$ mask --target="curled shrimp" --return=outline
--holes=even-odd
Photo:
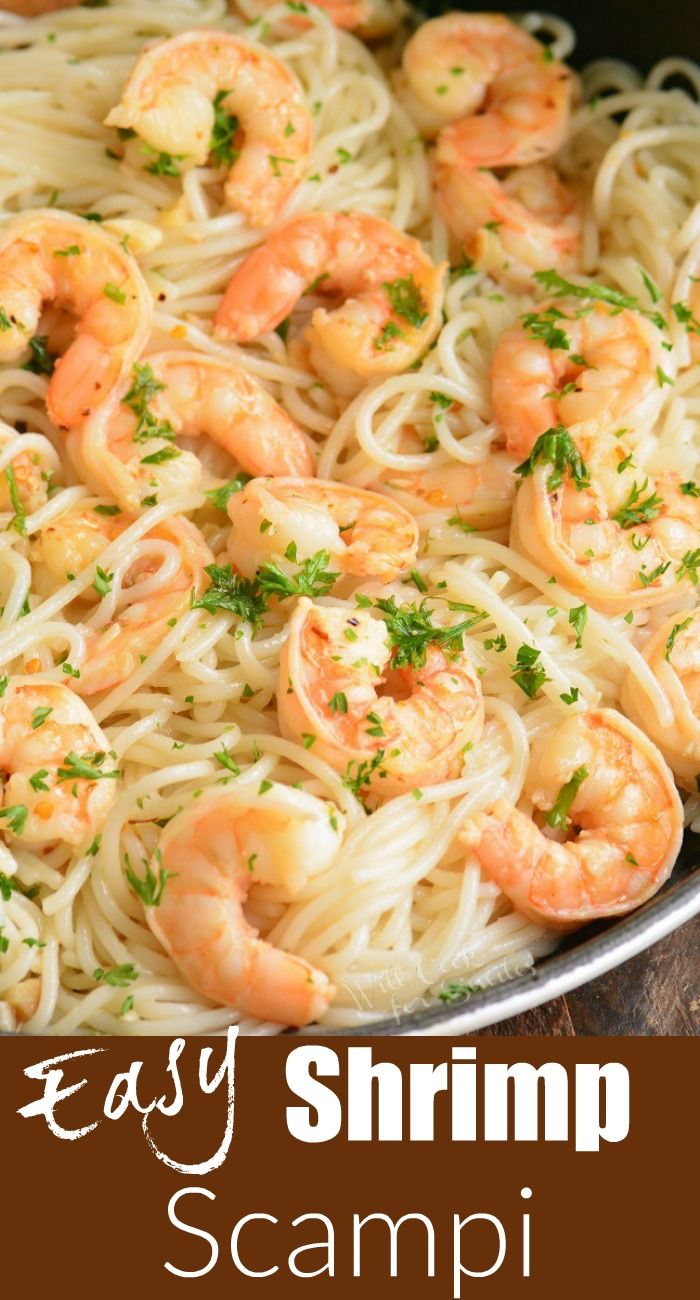
[[[295,217],[274,231],[265,242],[246,257],[234,273],[215,316],[215,326],[222,335],[244,343],[277,327],[292,311],[305,292],[334,295],[346,301],[332,311],[317,306],[305,333],[313,366],[322,377],[334,368],[365,377],[393,374],[410,366],[431,342],[440,328],[445,265],[435,266],[417,241],[381,218],[358,213],[318,212]]]
[[[296,572],[296,565],[322,551],[326,552],[330,568],[353,578],[378,578],[387,582],[409,569],[416,559],[418,536],[417,523],[406,510],[380,494],[329,481],[296,478],[254,479],[240,492],[230,497],[227,507],[232,526],[228,542],[228,552],[235,567],[250,578],[263,563],[275,562],[283,571]]]
[[[628,448],[621,441],[581,426],[575,433],[575,440],[564,430],[551,431],[538,440],[530,458],[520,470],[526,475],[516,496],[509,543],[595,607],[609,614],[652,606],[670,598],[686,595],[697,581],[697,566],[700,561],[700,501],[682,492],[679,476],[669,472],[650,477],[637,467]]]
[[[435,176],[435,188],[439,207],[450,230],[460,242],[467,257],[495,278],[517,288],[530,288],[532,272],[552,268],[567,272],[577,267],[580,251],[582,221],[579,201],[574,191],[561,180],[555,169],[544,163],[513,170],[504,180],[481,168],[438,166]]]
[[[599,917],[626,913],[650,898],[668,878],[680,848],[683,828],[682,806],[670,771],[660,752],[637,727],[612,708],[581,713],[546,734],[534,747],[526,786],[533,805],[561,838],[551,838],[531,817],[503,799],[497,802],[492,810],[474,819],[462,832],[463,841],[474,849],[482,865],[520,912],[552,928],[568,929]]]
[[[38,682],[28,683],[19,677],[11,678],[0,701],[0,766],[4,774],[0,827],[7,838],[36,845],[64,841],[73,846],[92,839],[103,823],[113,803],[118,772],[109,754],[109,743],[86,704],[65,685]]]
[[[540,43],[503,15],[484,13],[454,13],[423,23],[405,47],[402,68],[408,91],[406,102],[421,129],[431,135],[439,130],[438,159],[450,165],[500,167],[538,162],[557,151],[565,139],[568,126],[573,80],[570,70],[550,56]]]
[[[198,488],[203,467],[194,452],[174,447],[174,436],[188,438],[209,437],[249,473],[313,475],[315,466],[311,443],[287,413],[261,385],[233,363],[192,351],[168,351],[150,355],[133,367],[130,383],[112,417],[104,422],[98,420],[70,435],[67,443],[74,462],[95,490],[112,494],[126,510],[133,510],[155,493],[160,501]]]
[[[479,738],[483,723],[483,703],[480,685],[467,650],[462,648],[450,659],[439,644],[428,644],[422,668],[407,664],[392,666],[395,654],[388,640],[386,622],[372,610],[319,606],[302,597],[291,618],[279,670],[278,699],[279,720],[283,734],[297,740],[312,736],[313,752],[351,780],[358,792],[368,791],[375,800],[456,777],[461,769],[465,746]]]
[[[3,230],[0,243],[0,361],[13,363],[25,356],[29,341],[38,332],[43,305],[52,304],[77,318],[75,336],[56,366],[49,384],[47,401],[50,418],[61,427],[73,427],[84,422],[108,397],[142,351],[150,333],[152,316],[152,298],[134,259],[113,236],[81,218],[54,209],[34,211],[15,217]]]
[[[309,0],[310,7],[321,9],[337,27],[355,32],[365,39],[372,40],[388,34],[397,28],[405,11],[402,0]],[[262,0],[261,8],[266,9],[276,4],[279,0]],[[295,21],[302,22],[295,14]]]
[[[382,477],[382,489],[417,516],[436,511],[452,510],[455,528],[463,524],[483,528],[496,527],[509,522],[516,488],[514,472],[515,460],[502,451],[493,450],[481,461],[466,463],[451,461],[424,470],[406,474],[388,469]]]
[[[107,116],[105,124],[133,129],[152,149],[182,158],[185,164],[202,166],[210,156],[229,168],[224,187],[226,201],[230,207],[243,213],[254,226],[264,227],[273,221],[301,179],[313,142],[312,116],[298,80],[281,59],[238,36],[218,31],[198,29],[183,32],[146,50],[138,58],[118,104]],[[217,144],[221,114],[226,128],[222,144]]]
[[[643,649],[643,654],[670,705],[673,715],[673,725],[663,724],[631,671],[622,685],[622,704],[628,714],[658,746],[672,769],[679,784],[688,790],[697,793],[700,773],[700,611],[686,608],[677,611],[661,624]]]
[[[200,595],[208,580],[204,571],[214,558],[197,527],[184,517],[174,516],[153,527],[133,548],[133,559],[121,576],[121,587],[117,609],[99,628],[85,626],[85,657],[70,685],[81,695],[88,696],[110,689],[126,680],[167,636],[173,624],[190,606],[191,597]],[[62,586],[69,576],[98,559],[105,547],[115,540],[134,520],[128,515],[99,513],[114,508],[100,501],[89,506],[82,504],[51,521],[42,531],[35,547],[35,562],[45,567],[47,579]],[[96,592],[92,587],[82,595],[90,601],[103,594],[103,583]]]
[[[0,473],[0,511],[13,511],[16,515],[18,503],[24,513],[30,514],[46,503],[55,470],[59,464],[58,458],[46,439],[38,435],[40,447],[34,446],[31,451],[22,449],[26,444],[26,435],[20,435],[10,426],[0,420],[0,454],[13,442],[18,452]]]
[[[603,431],[633,428],[636,434],[652,427],[665,400],[658,369],[669,369],[668,353],[661,351],[662,335],[658,328],[637,311],[630,308],[619,309],[600,302],[587,303],[582,310],[580,302],[543,303],[500,336],[492,360],[492,397],[494,414],[505,435],[507,448],[515,455],[528,456],[538,435],[559,424],[567,427],[595,419]]]
[[[263,1020],[300,1027],[322,1016],[336,992],[326,976],[306,961],[263,940],[245,918],[243,905],[252,884],[274,885],[293,898],[310,878],[328,868],[342,840],[343,818],[335,807],[306,792],[268,782],[264,794],[238,793],[233,783],[205,791],[201,798],[175,816],[161,836],[154,867],[157,876],[169,875],[160,904],[146,909],[149,926],[190,984],[206,997]]]

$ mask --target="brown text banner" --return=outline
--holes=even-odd
[[[103,1297],[191,1292],[201,1296],[396,1295],[462,1297],[479,1291],[497,1297],[523,1293],[575,1297],[638,1287],[642,1296],[691,1274],[697,1234],[697,1198],[689,1189],[700,1150],[695,1101],[700,1081],[700,1045],[696,1039],[638,1040],[398,1039],[237,1039],[7,1039],[0,1046],[4,1284],[95,1292]]]

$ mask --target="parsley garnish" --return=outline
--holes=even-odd
[[[118,779],[121,774],[119,769],[104,771],[100,770],[106,756],[104,753],[91,754],[82,758],[71,750],[63,759],[65,766],[59,766],[57,770],[58,781],[61,782],[78,779],[93,781],[100,779]]]
[[[654,492],[642,500],[642,493],[648,488],[648,478],[646,478],[640,488],[634,480],[627,500],[621,508],[612,515],[613,520],[626,530],[650,521],[657,517],[663,505],[663,499]]]
[[[400,278],[392,282],[384,282],[382,286],[386,294],[394,314],[407,321],[411,326],[420,327],[428,318],[428,313],[425,302],[413,276],[413,274],[405,278]]]
[[[0,809],[0,818],[7,819],[8,827],[15,835],[21,835],[24,829],[28,815],[28,808],[23,805],[11,805]],[[3,889],[3,897],[6,897],[4,887]]]
[[[240,125],[238,117],[225,111],[223,104],[231,90],[222,89],[217,94],[213,102],[214,114],[214,122],[210,142],[209,149],[216,166],[232,166],[239,156],[239,151],[234,148],[233,141]]]
[[[557,271],[551,269],[535,272],[533,278],[556,297],[575,297],[603,301],[619,311],[626,308],[636,310],[649,319],[660,329],[666,329],[666,322],[660,313],[642,308],[637,298],[594,282],[581,286],[565,280]]]
[[[670,656],[673,650],[677,636],[691,624],[692,620],[692,615],[680,623],[674,625],[671,632],[668,637],[665,644],[665,657],[666,661],[670,662]]]
[[[162,902],[163,894],[168,881],[175,877],[175,873],[168,872],[161,865],[157,878],[149,863],[147,865],[144,879],[137,876],[131,868],[127,867],[125,874],[132,889],[146,907],[158,907]]]
[[[243,472],[239,472],[233,479],[217,488],[206,491],[205,494],[212,502],[215,507],[225,512],[227,507],[228,502],[231,496],[241,491],[250,480],[252,476]]]
[[[540,650],[523,643],[516,653],[516,662],[510,666],[512,670],[511,678],[530,699],[534,699],[543,685],[549,680],[545,670],[538,662],[541,654]]]
[[[578,792],[580,786],[589,774],[584,765],[574,771],[570,780],[563,785],[555,802],[551,809],[543,815],[545,820],[553,829],[566,829],[569,812]]]
[[[49,352],[47,346],[47,336],[37,335],[30,340],[29,344],[31,355],[30,360],[23,365],[22,369],[37,374],[52,375],[55,368],[55,359]]]
[[[568,469],[578,492],[591,485],[587,468],[579,451],[566,428],[559,426],[546,431],[538,437],[528,458],[516,467],[515,472],[523,478],[532,475],[537,464],[551,464],[554,468],[547,481],[547,489],[550,493],[556,491],[561,485]]]
[[[108,969],[96,968],[93,972],[93,979],[97,982],[101,982],[113,987],[126,987],[139,978],[139,973],[132,962]]]
[[[391,665],[397,668],[408,666],[418,669],[425,666],[428,647],[435,644],[450,658],[455,658],[464,647],[464,633],[486,618],[486,613],[473,606],[451,606],[468,612],[470,616],[449,627],[435,627],[432,621],[432,613],[424,602],[397,606],[395,597],[375,601],[375,607],[384,614],[389,641],[395,651]]]
[[[193,605],[194,608],[202,608],[212,614],[220,610],[232,612],[257,630],[260,626],[267,609],[267,602],[257,579],[250,580],[235,572],[230,564],[222,565],[213,564],[205,567],[205,571],[211,579],[211,585]]]
[[[330,559],[328,551],[321,550],[303,562],[296,577],[285,573],[274,563],[264,563],[258,571],[258,579],[261,591],[267,596],[276,596],[279,600],[295,596],[306,596],[315,598],[326,595],[331,591],[340,573],[326,569]],[[296,561],[296,546],[292,542],[286,553],[288,559]]]

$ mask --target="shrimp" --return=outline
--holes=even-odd
[[[558,579],[571,592],[586,598],[593,607],[610,614],[651,606],[689,593],[697,581],[697,567],[700,562],[700,501],[682,493],[679,476],[668,471],[651,478],[636,466],[629,450],[620,440],[599,434],[595,425],[574,429],[575,439],[564,429],[552,430],[539,438],[529,459],[519,469],[524,477],[516,496],[509,544]]]
[[[18,501],[22,512],[30,514],[46,503],[50,485],[59,462],[53,449],[46,439],[38,434],[41,450],[35,444],[32,450],[19,450],[23,446],[26,435],[17,433],[14,428],[0,420],[0,454],[13,442],[18,452],[0,473],[0,511],[11,511],[17,514]]]
[[[52,303],[77,317],[75,337],[56,366],[48,387],[48,413],[56,425],[69,429],[83,423],[108,397],[139,356],[149,337],[152,319],[152,299],[133,256],[122,248],[113,236],[82,219],[53,209],[25,212],[8,223],[0,237],[0,361],[13,363],[25,356],[29,341],[38,331],[43,304]]]
[[[343,29],[350,30],[367,40],[377,39],[396,30],[406,10],[402,0],[308,0],[310,8],[322,10],[336,27]],[[269,8],[276,4],[279,0],[257,0],[261,10]],[[308,25],[310,20],[295,16],[289,20],[296,25]]]
[[[358,793],[368,790],[374,800],[454,778],[461,769],[465,747],[480,737],[484,714],[480,683],[460,636],[454,643],[455,655],[449,658],[437,636],[413,662],[402,660],[388,638],[389,624],[372,609],[320,606],[302,597],[291,617],[280,664],[277,695],[279,720],[283,735],[296,740],[312,735],[313,753],[344,774]],[[395,621],[422,617],[413,607],[398,606],[391,600]]]
[[[494,528],[509,522],[516,488],[515,460],[503,451],[491,451],[483,460],[471,464],[452,461],[410,474],[387,470],[382,477],[382,488],[417,516],[436,511],[452,510],[454,526],[470,524],[475,527]]]
[[[372,40],[393,32],[398,26],[405,10],[402,0],[309,0],[310,7],[322,10],[337,27],[355,32],[366,40]],[[276,4],[279,0],[262,0],[260,7],[266,9]],[[293,22],[301,24],[303,20],[295,16]]]
[[[186,165],[202,166],[212,154],[215,163],[229,168],[223,190],[227,204],[244,215],[254,227],[265,227],[273,222],[301,179],[314,142],[312,116],[299,81],[281,59],[242,38],[220,31],[193,29],[148,48],[138,58],[118,104],[107,116],[106,125],[133,129],[153,150],[182,158]]]
[[[507,448],[513,455],[528,456],[539,434],[559,424],[567,427],[595,419],[603,430],[634,428],[635,433],[652,428],[665,398],[658,376],[659,366],[668,370],[668,354],[661,351],[661,332],[636,310],[612,308],[601,302],[587,304],[583,315],[579,304],[541,303],[537,311],[526,315],[521,322],[504,331],[497,342],[492,361],[492,399],[495,418],[505,434]]]
[[[450,230],[461,243],[466,255],[495,278],[517,288],[530,289],[533,271],[555,268],[561,271],[574,270],[579,260],[582,224],[579,201],[574,191],[560,179],[555,169],[545,164],[513,170],[503,181],[485,169],[439,166],[436,171],[435,188],[439,207]]]
[[[484,13],[452,13],[422,24],[403,50],[402,79],[407,85],[406,104],[425,134],[439,133],[437,160],[450,165],[500,167],[538,162],[557,151],[567,135],[574,76],[568,68],[550,56],[540,43],[503,15]]]
[[[5,775],[0,811],[0,827],[7,838],[40,846],[61,841],[75,846],[91,840],[103,824],[115,798],[115,785],[120,774],[109,756],[109,743],[86,704],[65,685],[40,682],[27,683],[20,677],[11,678],[0,701],[0,765]]]
[[[254,479],[228,501],[228,511],[232,526],[227,549],[233,564],[246,576],[253,577],[262,563],[273,562],[285,572],[297,573],[297,565],[322,551],[326,553],[327,563],[341,575],[357,578],[376,577],[388,582],[409,569],[415,561],[418,541],[418,527],[411,514],[382,495],[335,482],[294,478]]]
[[[483,867],[520,912],[554,929],[569,929],[599,917],[624,914],[650,898],[669,876],[681,845],[683,828],[682,806],[669,769],[660,752],[637,727],[613,709],[602,709],[576,715],[543,736],[533,749],[527,784],[533,805],[562,835],[562,839],[551,838],[527,815],[503,799],[496,802],[492,810],[474,819],[462,831],[462,840],[475,851]]]
[[[343,838],[343,817],[334,806],[306,792],[275,783],[266,783],[266,793],[237,792],[235,783],[205,791],[201,798],[174,817],[161,836],[154,868],[158,876],[169,874],[160,905],[146,908],[148,925],[191,985],[204,996],[261,1020],[300,1027],[323,1016],[335,993],[326,975],[296,955],[264,942],[246,919],[242,907],[251,884],[276,885],[293,898],[310,878],[328,869]]]
[[[174,623],[190,606],[191,598],[199,596],[207,583],[205,568],[214,558],[197,527],[184,517],[174,516],[157,525],[133,546],[133,561],[121,577],[120,603],[114,616],[97,629],[85,626],[86,656],[79,666],[79,675],[71,679],[71,686],[80,696],[90,696],[123,683],[160,644]],[[53,520],[44,528],[35,548],[35,559],[46,566],[48,575],[62,585],[69,573],[78,571],[100,557],[101,552],[133,522],[133,516],[97,514],[94,504],[88,507],[81,501],[80,506]],[[97,501],[97,510],[112,508]],[[83,596],[92,599],[94,594],[91,588]],[[161,565],[166,576],[159,581]]]
[[[435,266],[417,241],[381,218],[358,213],[318,212],[299,216],[279,227],[265,242],[246,257],[233,275],[215,316],[215,327],[221,335],[245,343],[275,328],[287,317],[305,292],[337,295],[345,301],[343,306],[331,311],[316,307],[306,332],[312,364],[321,376],[334,366],[366,378],[402,372],[419,357],[440,329],[445,265]]]
[[[622,685],[622,704],[628,714],[658,746],[682,787],[697,795],[700,770],[700,610],[687,608],[674,613],[659,626],[644,648],[643,654],[672,709],[674,722],[670,726],[662,723],[634,674],[630,672]]]
[[[198,488],[203,468],[194,452],[173,447],[174,436],[189,438],[208,436],[250,474],[314,474],[315,464],[311,442],[265,388],[233,363],[192,351],[168,351],[150,355],[133,367],[130,385],[106,427],[98,421],[68,437],[68,447],[74,461],[95,490],[112,494],[124,509],[134,510],[155,491],[160,501]]]

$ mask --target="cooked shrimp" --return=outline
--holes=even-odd
[[[552,58],[540,43],[503,15],[484,13],[452,13],[422,24],[404,49],[403,74],[408,86],[407,105],[423,131],[431,135],[439,130],[438,160],[451,165],[498,167],[534,163],[556,152],[565,139],[568,126],[573,80],[570,70]]]
[[[634,309],[614,309],[601,302],[587,304],[583,315],[579,304],[563,302],[543,304],[517,324],[504,331],[497,342],[492,363],[492,399],[495,418],[505,433],[507,449],[517,456],[527,457],[540,433],[559,424],[567,427],[594,419],[604,433],[631,428],[637,433],[653,426],[665,397],[657,373],[659,365],[669,369],[668,353],[661,352],[662,335],[654,325]]]
[[[652,896],[669,876],[682,842],[683,811],[671,774],[660,752],[637,727],[613,709],[601,709],[571,717],[554,731],[548,731],[533,749],[527,785],[532,804],[564,838],[550,838],[529,816],[502,799],[466,827],[461,838],[475,850],[482,866],[510,899],[517,910],[552,928],[568,929],[599,917],[626,913]]]
[[[319,212],[298,216],[277,229],[267,240],[244,259],[230,282],[215,317],[215,325],[223,336],[245,343],[275,328],[289,315],[305,292],[336,295],[346,302],[334,310],[314,309],[306,334],[313,366],[322,376],[330,365],[366,377],[396,373],[410,366],[428,346],[440,328],[445,265],[435,266],[417,241],[381,218],[357,213]]]
[[[416,522],[407,511],[380,494],[329,481],[296,478],[254,479],[228,501],[228,511],[232,526],[228,542],[228,551],[234,566],[251,578],[261,564],[272,561],[285,571],[296,573],[298,564],[321,551],[327,552],[329,569],[354,578],[376,577],[388,582],[410,568],[416,557],[418,534]]]
[[[435,187],[440,209],[450,230],[462,245],[466,255],[495,278],[518,288],[531,288],[532,271],[555,268],[562,272],[575,268],[579,258],[581,235],[581,213],[577,196],[559,177],[555,169],[545,164],[513,170],[503,181],[484,168],[438,167],[435,176]]]
[[[688,593],[697,581],[697,567],[700,562],[700,501],[682,493],[679,476],[669,472],[650,478],[636,466],[628,448],[619,440],[600,434],[594,426],[579,426],[574,440],[563,428],[542,435],[522,470],[525,476],[516,497],[509,543],[595,607],[607,613],[625,612],[632,608],[644,608]]]
[[[274,885],[294,897],[310,877],[328,869],[342,840],[343,820],[335,806],[289,786],[272,783],[265,793],[237,792],[235,783],[209,790],[171,821],[161,836],[155,867],[156,874],[170,873],[160,905],[146,909],[149,926],[192,986],[206,997],[260,1019],[299,1027],[321,1018],[336,992],[322,972],[301,958],[261,939],[245,917],[242,905],[252,884]]]
[[[56,366],[48,387],[48,411],[58,426],[73,427],[83,423],[107,398],[138,357],[150,334],[152,314],[152,299],[134,258],[111,235],[85,220],[53,209],[25,212],[6,225],[0,237],[0,361],[13,363],[24,356],[30,339],[37,333],[44,304],[52,303],[77,317],[75,337]]]
[[[661,624],[644,648],[643,654],[670,704],[673,714],[673,724],[669,726],[662,723],[633,673],[629,673],[622,686],[622,702],[626,712],[658,746],[672,769],[680,785],[697,795],[700,772],[700,610],[685,608],[677,611]]]
[[[382,477],[382,488],[418,516],[435,511],[452,510],[456,519],[477,526],[494,528],[509,521],[516,487],[516,479],[513,473],[516,461],[504,452],[496,450],[489,453],[483,460],[472,463],[460,463],[453,460],[426,470],[406,474],[388,469]]]
[[[664,391],[658,376],[659,367],[669,369],[668,353],[661,351],[662,336],[656,326],[632,308],[617,309],[600,302],[586,304],[583,314],[579,303],[544,303],[499,337],[492,361],[492,397],[494,414],[505,435],[507,447],[515,455],[527,457],[540,433],[559,424],[567,427],[595,419],[604,433],[632,427],[636,433],[652,427],[664,401]]]
[[[282,733],[296,740],[313,735],[314,753],[353,781],[358,791],[369,790],[373,799],[387,797],[458,776],[466,744],[479,738],[483,722],[483,702],[479,682],[467,650],[458,648],[454,657],[449,659],[439,642],[427,645],[423,667],[395,666],[396,652],[389,643],[387,623],[374,610],[320,606],[303,597],[291,617],[288,636],[280,662],[277,701]]]
[[[11,678],[0,701],[0,766],[6,774],[0,810],[0,827],[7,838],[36,845],[64,841],[72,845],[90,842],[105,820],[115,798],[115,787],[119,772],[109,755],[109,743],[86,704],[65,685],[36,682],[29,684],[20,677]]]
[[[71,456],[95,489],[111,494],[126,509],[134,510],[155,492],[159,500],[197,489],[203,468],[194,452],[174,447],[175,435],[191,439],[207,435],[250,474],[313,474],[315,466],[311,443],[287,413],[260,384],[231,362],[189,351],[154,353],[134,365],[130,383],[106,428],[95,423],[68,438]]]
[[[395,30],[398,26],[405,11],[402,0],[308,0],[309,7],[323,10],[331,21],[338,27],[356,32],[362,37],[369,40],[378,38]],[[264,9],[269,8],[276,4],[279,0],[258,0],[259,8]],[[289,21],[302,26],[305,20],[296,14]]]
[[[183,32],[146,50],[136,62],[119,103],[106,118],[107,125],[134,129],[153,150],[182,157],[185,164],[202,166],[210,156],[229,168],[223,191],[229,207],[243,213],[253,226],[264,227],[274,220],[302,177],[313,141],[312,116],[298,80],[281,59],[240,37],[219,31],[199,29]],[[221,119],[224,123],[223,144],[217,143]]]
[[[0,511],[16,511],[17,499],[25,513],[32,513],[45,504],[56,467],[59,463],[57,455],[46,439],[37,434],[40,450],[35,443],[31,450],[19,450],[0,473]],[[18,449],[26,445],[27,435],[20,435],[10,426],[0,420],[0,453],[10,444],[15,443]]]
[[[134,561],[122,576],[120,602],[114,617],[97,629],[86,628],[86,655],[70,685],[81,695],[89,696],[115,686],[126,680],[167,635],[173,622],[189,608],[192,595],[197,597],[207,583],[205,568],[214,558],[197,527],[184,517],[175,516],[160,523],[134,545]],[[103,550],[133,521],[133,516],[97,514],[94,507],[81,504],[50,522],[42,532],[36,546],[36,556],[57,584],[63,585],[69,573],[75,573],[97,559]],[[160,583],[157,575],[162,565],[167,576]],[[94,594],[90,588],[82,597],[91,600]]]

